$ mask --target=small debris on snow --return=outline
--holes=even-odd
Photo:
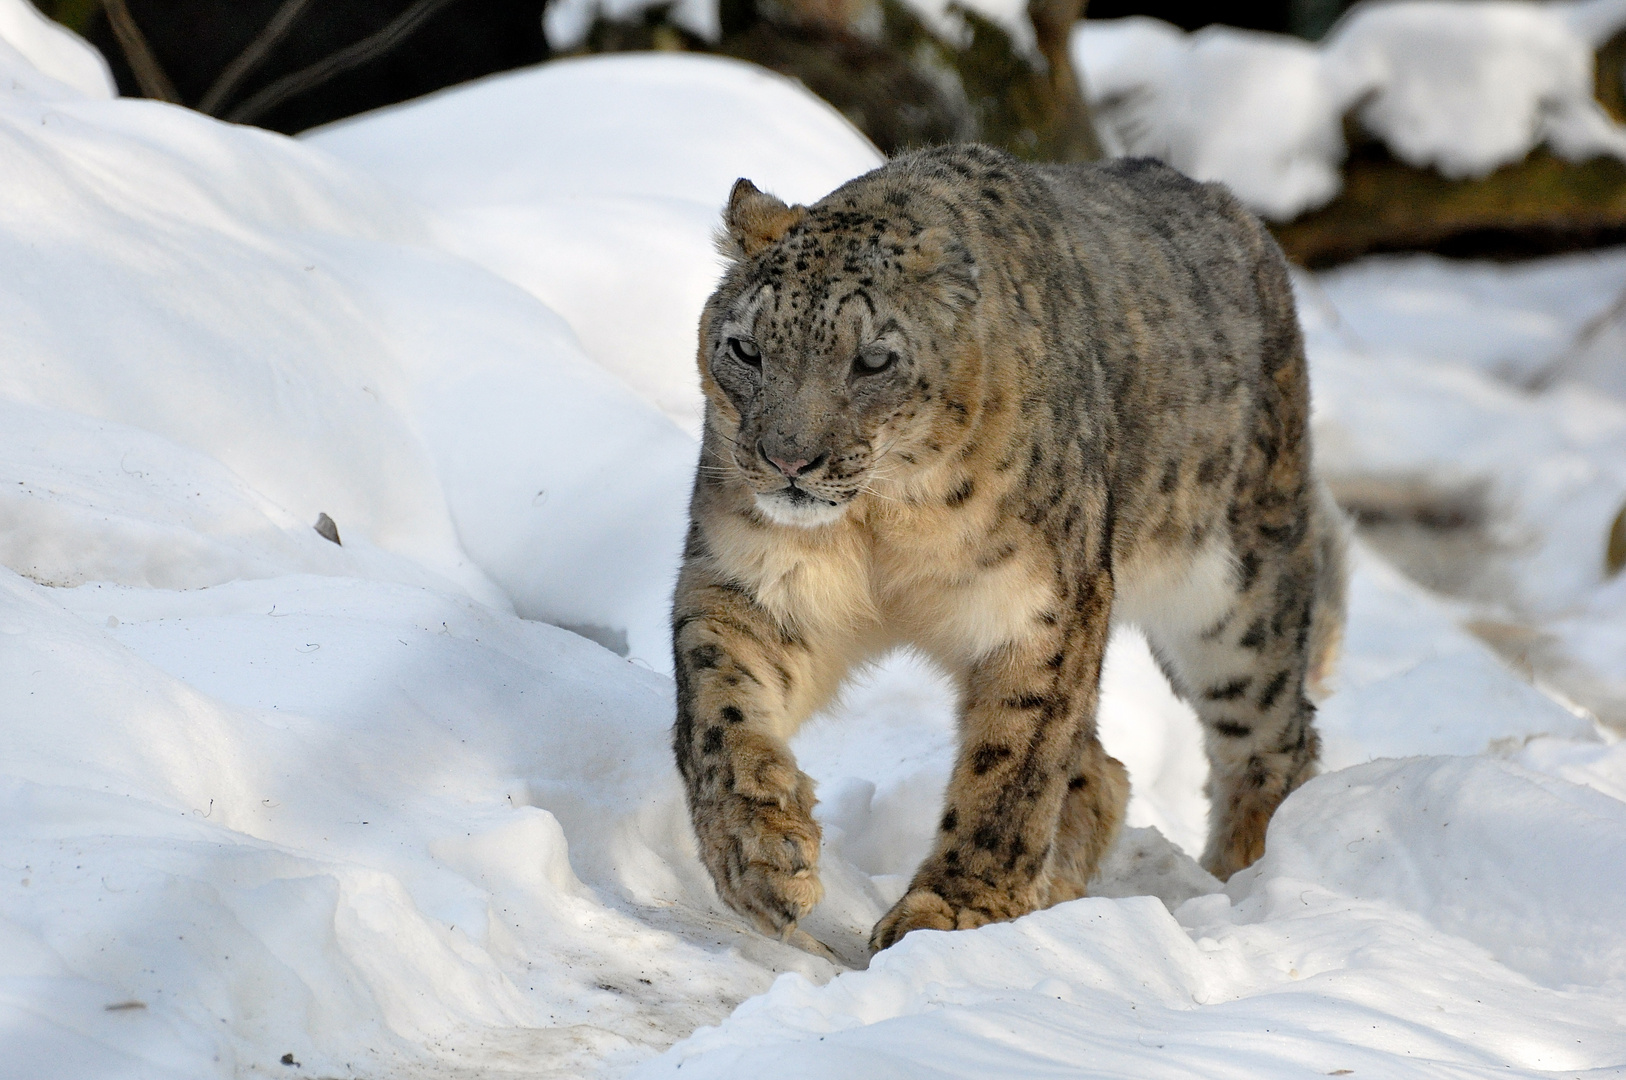
[[[341,545],[339,533],[335,522],[326,512],[321,512],[314,526],[314,530],[323,538],[336,545]]]

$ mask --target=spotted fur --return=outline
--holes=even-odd
[[[720,243],[731,264],[700,320],[699,368],[708,408],[688,544],[673,607],[678,710],[673,742],[701,852],[723,900],[767,932],[788,933],[821,897],[813,788],[786,746],[797,725],[831,698],[850,668],[905,643],[930,655],[956,677],[961,695],[961,743],[933,850],[871,939],[881,949],[914,928],[972,927],[1081,895],[1123,820],[1128,775],[1097,741],[1095,716],[1102,657],[1113,620],[1140,624],[1174,685],[1202,718],[1211,766],[1212,829],[1204,865],[1223,877],[1259,858],[1273,809],[1314,771],[1317,746],[1306,682],[1329,664],[1342,616],[1342,531],[1310,471],[1307,373],[1285,263],[1266,231],[1226,192],[1145,160],[1086,166],[1030,166],[983,146],[957,146],[904,155],[808,207],[788,206],[741,180],[730,198]]]

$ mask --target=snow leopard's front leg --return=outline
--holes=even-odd
[[[961,741],[933,851],[915,873],[909,890],[874,927],[870,947],[883,950],[914,929],[965,929],[1017,917],[1052,902],[1049,878],[1058,840],[1071,846],[1065,858],[1078,859],[1071,847],[1089,848],[1098,858],[1113,836],[1075,837],[1078,823],[1109,834],[1116,831],[1127,790],[1122,766],[1099,750],[1095,722],[1100,672],[1109,630],[1112,589],[1111,572],[1098,568],[1059,588],[1057,610],[1040,612],[1027,638],[1000,648],[971,667],[962,684]],[[1057,837],[1065,805],[1101,794],[1091,814],[1076,813],[1069,836]]]
[[[769,614],[737,586],[692,563],[682,573],[674,600],[674,639],[677,710],[672,739],[701,856],[723,901],[768,934],[785,934],[815,906],[823,894],[817,871],[822,831],[813,816],[814,782],[800,771],[784,740],[803,717],[788,715],[796,687],[809,679],[813,656],[807,643],[777,625]]]

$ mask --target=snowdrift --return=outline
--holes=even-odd
[[[1597,871],[1626,855],[1626,805],[1486,759],[1432,758],[1376,763],[1313,780],[1284,806],[1271,826],[1267,857],[1220,892],[1187,901],[1172,914],[1155,900],[1084,900],[972,933],[916,933],[876,959],[867,973],[842,975],[822,989],[789,975],[718,1028],[701,1032],[635,1076],[734,1077],[765,1067],[784,1077],[935,1076],[1283,1077],[1313,1075],[1454,1076],[1610,1074],[1626,1053],[1617,1021],[1626,940],[1615,929],[1621,901],[1598,896]],[[1555,828],[1574,844],[1534,853]]]
[[[975,933],[914,935],[868,967],[862,943],[925,849],[953,752],[953,695],[933,671],[906,656],[886,664],[796,739],[798,758],[820,782],[827,898],[806,925],[837,963],[758,936],[719,906],[695,856],[666,742],[672,704],[663,622],[696,446],[686,433],[694,310],[717,268],[704,249],[711,216],[736,174],[805,200],[876,162],[872,149],[826,108],[789,84],[728,62],[644,56],[583,61],[502,77],[291,141],[153,103],[108,100],[101,60],[14,0],[0,0],[0,177],[0,341],[0,1077],[356,1077],[737,1075],[747,1064],[806,1075],[1100,1075],[1563,1075],[1621,1064],[1626,754],[1589,721],[1506,671],[1459,624],[1461,614],[1365,553],[1358,560],[1347,662],[1323,714],[1329,772],[1289,800],[1272,828],[1267,859],[1223,888],[1191,862],[1207,814],[1196,728],[1132,630],[1114,640],[1105,681],[1103,737],[1133,772],[1130,826],[1089,899]],[[1613,452],[1608,418],[1568,430],[1556,411],[1531,413],[1522,432],[1546,432],[1534,456],[1494,450],[1508,414],[1486,374],[1446,356],[1396,372],[1328,314],[1312,335],[1327,431],[1373,423],[1422,469],[1451,468],[1451,441],[1372,401],[1444,407],[1479,440],[1472,463],[1549,494],[1539,516],[1580,521],[1590,487],[1542,486],[1553,465]],[[1572,574],[1569,595],[1613,611],[1619,586]],[[1577,649],[1616,640],[1590,615],[1575,624]],[[1322,313],[1390,295],[1353,286]],[[1376,450],[1327,436],[1353,469]],[[320,512],[337,521],[340,546],[310,528]]]
[[[119,516],[99,518],[101,561],[120,560],[130,572],[97,572],[106,581],[197,588],[268,568],[329,570],[355,561],[312,550],[307,530],[322,512],[336,520],[347,553],[399,556],[398,577],[442,577],[488,603],[512,603],[523,614],[590,628],[659,667],[668,661],[663,608],[682,528],[694,443],[586,357],[566,323],[516,287],[437,247],[429,213],[366,177],[290,140],[149,102],[43,99],[15,92],[0,119],[9,197],[0,208],[0,259],[25,269],[0,296],[0,317],[10,329],[0,391],[15,402],[106,422],[52,438],[76,442],[72,465],[55,448],[43,454],[74,485],[122,504]],[[51,522],[64,513],[45,490],[23,484],[5,494],[19,521],[3,542],[10,563],[44,581],[75,584],[92,565],[76,548],[52,553]],[[266,551],[196,563],[173,557],[172,531],[196,511],[227,525],[211,542],[231,546],[233,534],[272,537],[282,559],[266,564]],[[156,465],[193,451],[184,481],[172,474]],[[127,446],[125,428],[137,428],[168,441]],[[645,524],[637,537],[621,528],[633,516]]]
[[[524,287],[567,320],[591,356],[698,439],[703,406],[694,369],[696,315],[722,272],[713,241],[720,208],[737,178],[746,177],[789,202],[813,202],[846,180],[880,165],[883,157],[841,115],[790,80],[744,62],[694,56],[656,54],[568,60],[490,78],[309,132],[302,139],[374,175],[437,211],[445,245]],[[563,148],[594,147],[591,153],[560,153]]]

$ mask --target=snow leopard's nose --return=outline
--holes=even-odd
[[[790,461],[769,452],[763,443],[759,442],[758,449],[760,454],[788,479],[794,479],[806,470],[816,467],[823,462],[827,454],[822,453],[813,459],[799,458]]]

